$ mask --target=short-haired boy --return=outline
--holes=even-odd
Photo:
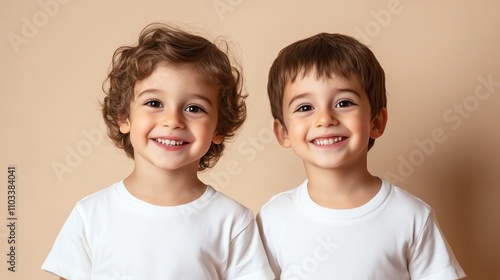
[[[346,35],[321,33],[294,43],[282,49],[272,65],[269,74],[268,91],[277,139],[283,147],[292,149],[303,161],[307,178],[300,186],[275,196],[261,208],[257,219],[270,263],[278,279],[337,279],[354,280],[358,279],[387,280],[419,279],[434,280],[460,279],[465,276],[438,226],[433,210],[422,201],[399,188],[369,173],[367,166],[367,152],[373,146],[375,139],[383,134],[387,122],[386,93],[384,71],[371,51],[355,39]]]
[[[109,135],[118,147],[124,149],[128,156],[134,159],[134,169],[127,178],[85,198],[78,202],[61,230],[53,247],[42,268],[65,279],[229,279],[249,280],[274,278],[265,253],[252,212],[247,208],[199,180],[197,172],[213,166],[224,150],[224,140],[231,138],[246,118],[245,95],[241,93],[241,73],[231,64],[226,54],[213,43],[199,36],[166,24],[152,24],[144,29],[136,46],[124,46],[117,49],[114,55],[102,109]]]

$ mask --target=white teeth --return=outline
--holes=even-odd
[[[335,137],[337,138],[322,139],[318,139],[314,140],[314,144],[319,145],[331,145],[339,142],[345,139],[344,137]]]
[[[178,141],[174,140],[164,139],[157,138],[156,141],[164,145],[171,146],[179,146],[184,144],[184,141]]]

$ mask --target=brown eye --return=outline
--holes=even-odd
[[[348,100],[342,100],[338,102],[335,107],[338,108],[348,107],[354,105],[354,103]]]
[[[189,105],[191,106],[187,106],[185,109],[186,112],[196,113],[205,112],[205,110],[199,106],[193,105]]]
[[[163,107],[161,103],[162,102],[160,102],[156,100],[150,100],[145,103],[146,106],[157,108],[161,108]]]
[[[296,112],[303,112],[313,110],[313,107],[310,105],[303,105],[299,106],[296,110]]]

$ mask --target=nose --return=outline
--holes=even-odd
[[[317,110],[317,115],[315,119],[315,126],[318,127],[326,127],[338,125],[338,120],[334,115],[332,111],[328,109],[324,109],[326,110]]]
[[[161,125],[167,127],[171,129],[177,129],[184,128],[184,125],[183,116],[182,112],[178,112],[177,110],[169,110],[162,114]]]

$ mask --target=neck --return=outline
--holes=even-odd
[[[177,170],[152,169],[148,168],[142,168],[136,164],[133,171],[124,181],[125,186],[131,194],[144,201],[153,204],[163,206],[174,206],[188,203],[197,199],[204,193],[206,186],[197,176],[197,166],[189,167]]]
[[[381,180],[370,174],[366,168],[361,168],[346,170],[333,169],[306,168],[306,172],[308,179],[308,192],[313,201],[324,207],[336,209],[347,209],[361,206],[366,203],[374,197],[380,189],[381,185]]]

